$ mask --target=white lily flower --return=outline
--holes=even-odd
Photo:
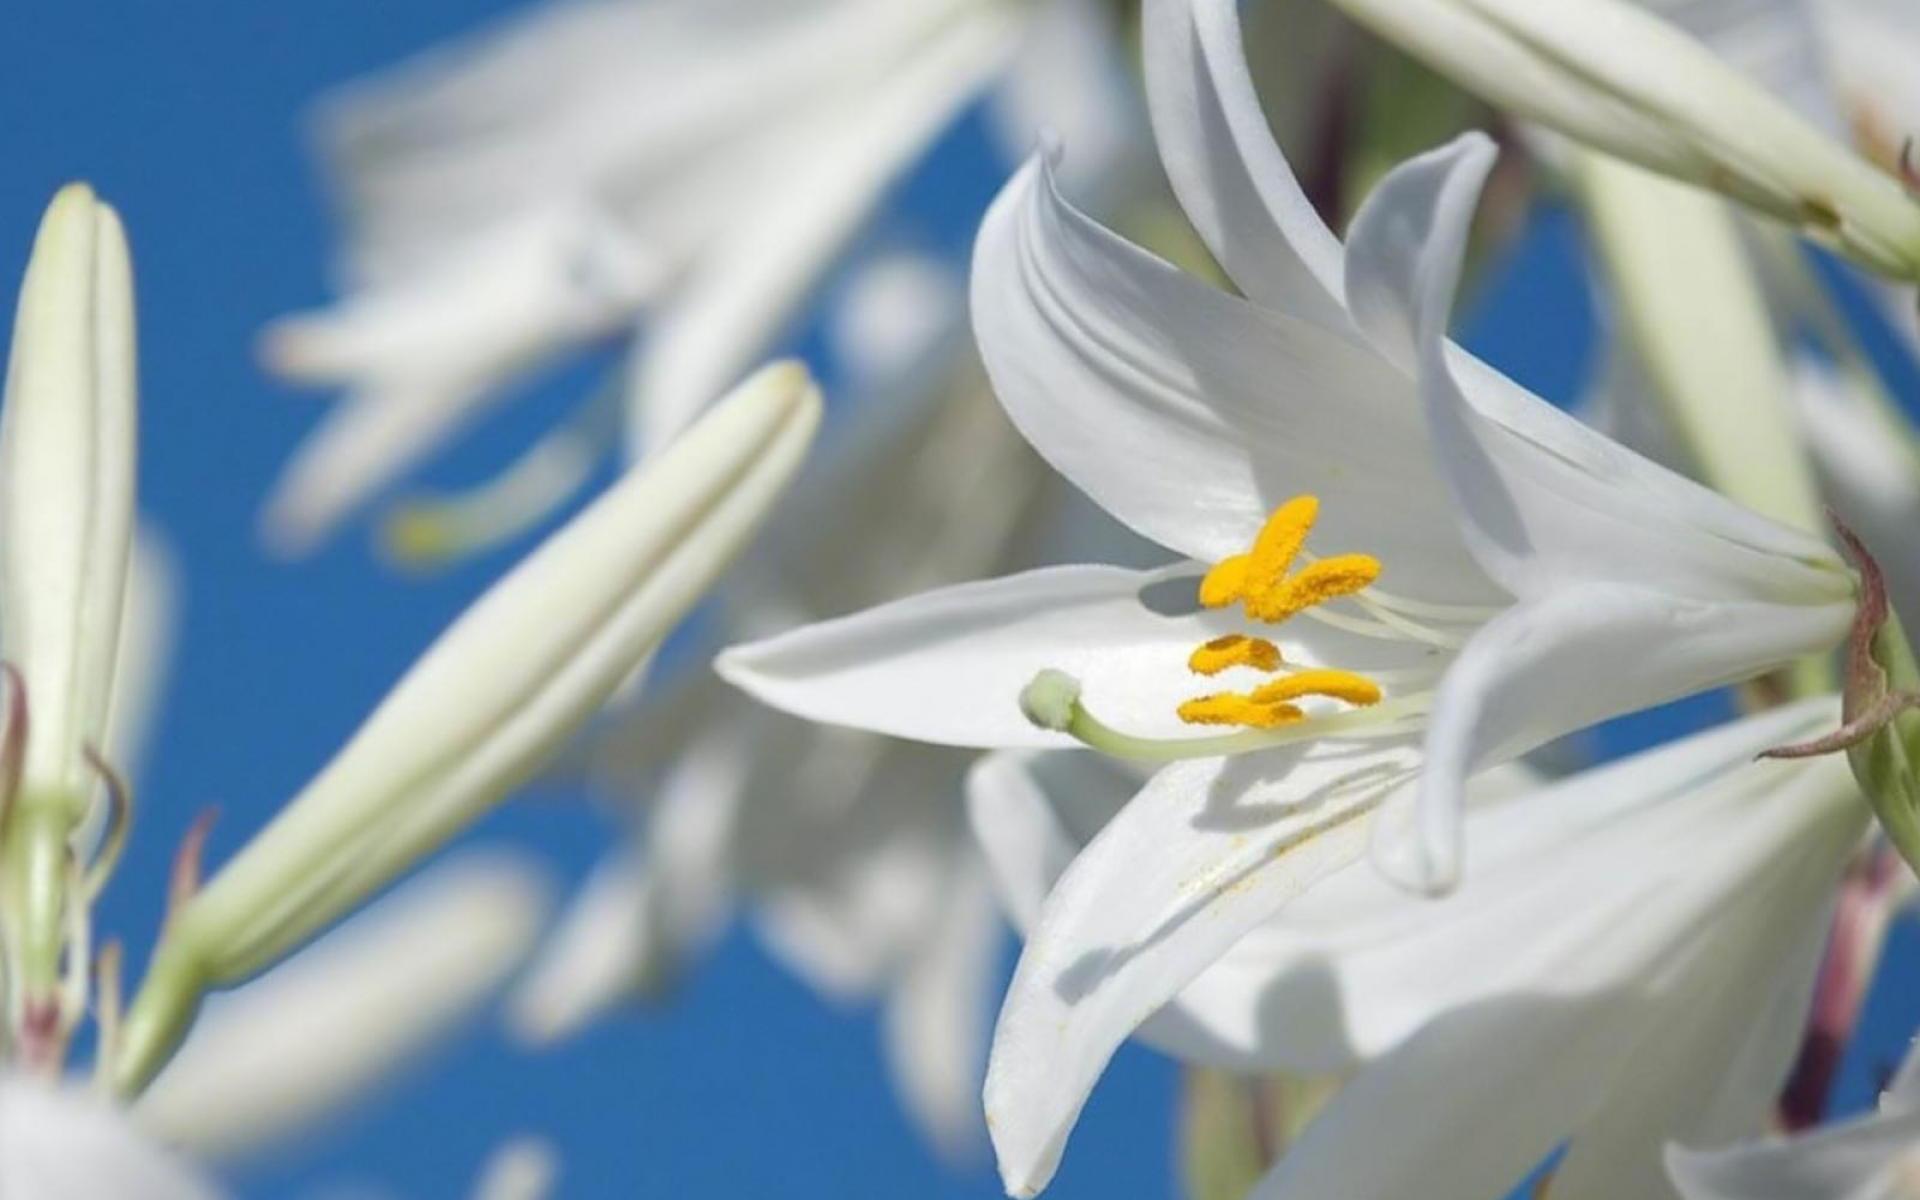
[[[212,1200],[223,1193],[174,1154],[143,1135],[125,1113],[86,1089],[0,1072],[0,1195],[21,1200],[48,1200],[60,1197],[139,1197],[145,1200]]]
[[[1477,868],[1456,893],[1438,902],[1401,894],[1358,863],[1340,868],[1299,901],[1220,949],[1163,1008],[1141,1007],[1140,1038],[1186,1061],[1250,1073],[1276,1070],[1351,1077],[1255,1194],[1265,1200],[1384,1200],[1415,1195],[1452,1200],[1505,1195],[1554,1149],[1564,1147],[1551,1194],[1583,1200],[1665,1196],[1660,1151],[1668,1138],[1714,1139],[1709,1130],[1760,1129],[1799,1042],[1834,886],[1868,816],[1842,762],[1753,763],[1756,751],[1833,721],[1833,701],[1817,700],[1747,720],[1561,781],[1519,792],[1478,794],[1471,816]],[[1165,925],[1120,899],[1126,892],[1097,865],[1134,837],[1128,776],[1084,755],[1015,753],[985,759],[971,780],[972,815],[1007,907],[1028,934],[1028,949],[1001,1018],[987,1103],[1009,1190],[1026,1196],[1045,1184],[1098,1068],[1081,1031],[1108,1016],[1092,991],[1115,958],[1144,953]],[[1026,965],[1040,960],[1075,968],[1042,975]]]
[[[959,795],[969,755],[819,727],[772,714],[701,671],[666,686],[591,738],[581,759],[590,787],[617,803],[636,834],[597,871],[516,1001],[515,1025],[537,1041],[567,1035],[614,1009],[663,994],[737,910],[773,956],[826,999],[840,1005],[878,1003],[895,1088],[930,1144],[953,1157],[982,1143],[978,1099],[1000,935],[977,855],[966,835]],[[907,583],[955,578],[1019,561],[1052,509],[1044,469],[1005,422],[963,346],[963,292],[955,273],[923,258],[900,257],[861,271],[827,325],[848,375],[856,425],[774,524],[724,596],[731,628],[764,628],[874,600]]]
[[[209,1003],[180,1052],[133,1107],[140,1126],[203,1159],[248,1156],[349,1106],[415,1060],[491,997],[523,959],[540,931],[547,906],[546,882],[530,862],[498,853],[472,854],[444,862],[262,977]]]
[[[1017,156],[1030,147],[1036,120],[1088,120],[1087,138],[1119,152],[1117,113],[1127,111],[1111,36],[1092,0],[607,0],[539,6],[477,37],[345,90],[322,107],[322,139],[348,223],[348,298],[335,308],[278,323],[266,335],[268,363],[290,378],[347,385],[351,396],[297,455],[266,508],[265,531],[283,549],[304,550],[453,433],[513,376],[591,340],[624,332],[645,313],[650,327],[629,379],[630,437],[652,453],[763,356],[898,181],[968,106],[990,94]],[[1079,98],[1065,113],[1032,108],[1067,93]]]
[[[821,400],[804,368],[785,362],[749,379],[649,467],[632,471],[491,589],[441,636],[327,767],[175,915],[129,1017],[115,1078],[122,1091],[136,1091],[176,1044],[201,992],[265,968],[491,807],[540,767],[652,651],[751,538],[794,474],[820,420]]]
[[[1003,404],[1046,459],[1122,521],[1176,552],[1215,562],[1209,593],[1257,556],[1277,582],[1249,608],[1255,622],[1297,612],[1271,630],[1193,601],[1197,567],[1148,572],[1066,566],[929,594],[727,652],[721,672],[774,706],[811,718],[939,743],[991,747],[1072,745],[1065,733],[1037,727],[1010,700],[1047,667],[1070,673],[1079,685],[1048,718],[1080,740],[1125,755],[1178,760],[1148,785],[1139,808],[1177,826],[1199,812],[1268,814],[1259,838],[1200,840],[1190,869],[1224,881],[1246,870],[1281,881],[1296,871],[1271,851],[1304,836],[1294,808],[1323,793],[1309,826],[1331,828],[1370,812],[1395,789],[1422,813],[1417,838],[1387,837],[1389,865],[1426,886],[1444,887],[1458,875],[1459,784],[1469,772],[1602,718],[1736,679],[1837,643],[1851,614],[1853,582],[1830,549],[1627,453],[1440,339],[1473,193],[1493,154],[1477,137],[1413,162],[1388,179],[1361,214],[1346,252],[1312,213],[1260,123],[1227,2],[1152,7],[1148,64],[1162,151],[1190,216],[1250,301],[1217,294],[1115,238],[1067,207],[1036,162],[1005,191],[983,230],[975,265],[975,325]],[[1287,711],[1287,697],[1249,691],[1187,705],[1196,676],[1228,665],[1230,679],[1380,703],[1347,713]],[[1288,493],[1323,497],[1325,539],[1343,555],[1282,572],[1316,506]],[[1179,738],[1181,730],[1226,719],[1257,727],[1218,738]],[[1350,610],[1305,602],[1348,589]],[[1585,681],[1580,690],[1543,686],[1567,671]],[[1273,675],[1274,655],[1303,674]],[[1431,710],[1423,772],[1419,729]]]
[[[1599,149],[1671,177],[1723,193],[1890,277],[1908,282],[1920,279],[1920,205],[1895,178],[1860,157],[1679,28],[1625,0],[1333,0],[1345,13],[1487,100]]]
[[[1906,1200],[1920,1187],[1920,1053],[1911,1052],[1881,1097],[1876,1112],[1787,1139],[1770,1138],[1714,1151],[1698,1151],[1672,1146],[1666,1158],[1671,1179],[1683,1200]]]
[[[30,1040],[45,1043],[55,978],[73,914],[68,895],[68,846],[99,788],[123,614],[134,516],[136,396],[133,283],[126,237],[116,214],[81,183],[56,194],[42,221],[20,294],[0,425],[0,660],[16,671],[19,693],[10,697],[0,785],[5,888],[0,916],[11,988],[8,1017],[17,1032],[27,1022],[41,1028]]]

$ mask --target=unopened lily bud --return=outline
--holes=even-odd
[[[129,1018],[115,1079],[123,1091],[137,1091],[177,1043],[201,991],[246,978],[276,961],[490,808],[531,775],[638,667],[751,538],[794,476],[821,417],[821,398],[804,368],[792,363],[768,367],[744,383],[654,461],[631,472],[474,604],[402,679],[353,738],[290,805],[177,913]]]
[[[0,659],[17,672],[26,710],[7,719],[27,721],[18,792],[3,809],[5,919],[29,1003],[44,999],[57,972],[63,938],[68,842],[100,780],[89,755],[103,747],[112,694],[133,524],[136,388],[132,276],[126,240],[117,215],[81,183],[58,192],[43,219],[21,289],[0,424]]]
[[[1920,280],[1920,206],[1892,176],[1858,156],[1683,31],[1626,0],[1333,0],[1350,16],[1483,98],[1598,149],[1685,182],[1723,193],[1892,278]]]

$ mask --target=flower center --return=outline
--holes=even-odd
[[[1346,554],[1310,561],[1295,570],[1318,515],[1318,498],[1306,494],[1287,501],[1273,512],[1247,552],[1223,559],[1204,575],[1197,592],[1200,604],[1211,609],[1240,604],[1248,620],[1272,626],[1338,598],[1355,595],[1376,582],[1382,565],[1368,554]],[[1295,702],[1308,697],[1324,697],[1363,707],[1379,704],[1383,692],[1377,683],[1361,675],[1333,668],[1303,669],[1245,692],[1219,692],[1180,703],[1177,716],[1189,724],[1235,726],[1266,730],[1305,721],[1307,713]],[[1236,666],[1271,674],[1286,669],[1277,646],[1263,637],[1232,633],[1205,643],[1191,654],[1188,666],[1196,675],[1213,676]]]

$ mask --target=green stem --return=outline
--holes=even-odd
[[[21,974],[19,984],[29,1001],[52,998],[58,987],[67,927],[69,841],[75,808],[62,793],[21,794],[7,821],[3,869],[5,905],[10,938],[18,948],[16,958]]]

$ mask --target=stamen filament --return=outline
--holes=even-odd
[[[1078,681],[1062,672],[1050,670],[1040,672],[1021,694],[1021,707],[1030,720],[1040,727],[1068,734],[1088,747],[1112,757],[1143,762],[1169,762],[1249,753],[1327,737],[1354,739],[1393,737],[1418,732],[1432,703],[1432,692],[1413,693],[1385,700],[1371,708],[1310,717],[1278,728],[1196,738],[1148,738],[1119,731],[1090,713],[1080,699]]]

